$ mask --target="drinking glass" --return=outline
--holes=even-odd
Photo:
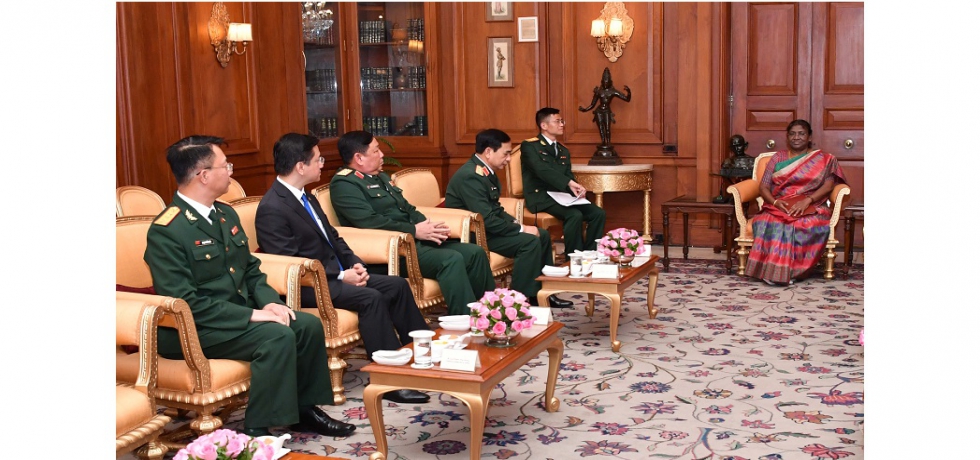
[[[414,356],[415,361],[412,365],[413,368],[430,368],[433,366],[432,361],[432,338],[436,332],[429,330],[415,330],[408,334],[413,338]]]

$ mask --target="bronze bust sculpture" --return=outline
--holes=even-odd
[[[721,165],[721,170],[719,176],[726,178],[733,184],[739,179],[751,178],[754,165],[754,157],[744,154],[749,144],[741,135],[736,134],[730,137],[729,145],[729,149],[734,155],[726,158]],[[723,183],[718,196],[712,200],[716,203],[723,203],[730,202],[731,196],[725,193],[725,184]]]
[[[629,87],[624,85],[625,94],[614,88],[608,66],[603,72],[600,85],[594,88],[591,104],[587,107],[579,107],[580,111],[585,112],[593,109],[594,119],[599,131],[601,142],[588,164],[613,165],[622,164],[622,160],[617,155],[611,143],[611,123],[615,123],[614,114],[609,107],[613,97],[617,97],[628,103],[631,99],[631,91]]]

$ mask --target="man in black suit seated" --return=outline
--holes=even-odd
[[[304,190],[305,186],[319,180],[323,161],[317,145],[318,139],[313,136],[288,132],[275,143],[273,153],[275,170],[278,176],[270,189],[263,197],[256,211],[256,236],[261,250],[267,253],[318,259],[324,267],[332,302],[335,307],[357,312],[361,336],[369,356],[376,350],[394,350],[412,342],[408,332],[429,328],[418,308],[407,282],[404,278],[368,273],[360,260],[330,224],[318,201]],[[396,402],[417,404],[430,401],[427,394],[413,390],[400,390],[384,394],[384,398]],[[304,287],[300,297],[304,308],[316,308],[313,288]]]

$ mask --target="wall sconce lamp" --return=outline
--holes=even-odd
[[[247,23],[230,23],[228,11],[222,2],[216,2],[213,6],[208,25],[209,36],[216,53],[216,57],[222,68],[228,67],[232,52],[238,55],[244,55],[248,42],[252,41],[251,24]],[[241,50],[237,49],[239,43],[243,44]]]
[[[634,25],[633,21],[629,16],[623,2],[606,2],[598,18],[592,21],[591,36],[596,37],[598,49],[612,62],[616,62],[622,54],[626,44],[632,36]]]

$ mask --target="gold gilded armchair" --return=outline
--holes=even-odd
[[[759,208],[764,204],[760,192],[760,182],[768,163],[776,152],[766,152],[758,155],[755,159],[752,178],[729,186],[726,190],[733,195],[736,219],[740,227],[739,235],[734,240],[738,248],[737,252],[738,260],[738,275],[744,277],[749,253],[754,241],[752,226],[752,218],[748,218],[745,214],[746,204],[754,200]],[[825,250],[823,256],[824,270],[824,278],[831,281],[834,277],[833,267],[836,256],[835,248],[839,243],[835,236],[835,228],[839,220],[841,212],[845,205],[846,196],[850,194],[850,187],[845,184],[837,184],[832,190],[828,198],[832,212],[830,222],[830,230]]]
[[[153,305],[133,300],[116,300],[116,346],[135,346],[139,348],[138,359],[138,378],[132,386],[124,385],[116,385],[116,453],[118,457],[135,450],[138,457],[142,459],[162,459],[169,449],[157,440],[171,419],[165,415],[158,415],[153,393],[157,384],[158,361],[157,352],[157,325],[164,311]]]
[[[470,232],[474,235],[476,241],[471,241],[481,246],[487,254],[490,264],[492,276],[503,283],[514,268],[514,259],[490,251],[487,244],[485,228],[482,217],[475,213],[463,210],[438,207],[446,199],[438,194],[440,189],[437,179],[430,169],[422,168],[410,168],[398,171],[391,176],[395,186],[401,188],[404,198],[427,217],[434,220],[443,220],[447,222],[458,222],[460,226],[459,236],[450,234],[452,238],[460,238],[464,242],[470,242]],[[501,203],[510,214],[520,208],[521,214],[511,214],[517,216],[523,215],[523,201],[511,198],[501,198]],[[474,219],[475,215],[480,219]]]
[[[556,226],[561,229],[563,224],[561,220],[550,214],[545,212],[533,213],[525,208],[523,204],[524,193],[523,188],[523,174],[522,169],[520,144],[519,142],[514,145],[512,150],[511,159],[508,166],[507,179],[507,185],[510,196],[522,200],[521,210],[523,217],[523,223],[526,225],[534,225],[550,232],[552,227]],[[562,230],[558,230],[558,239],[553,237],[551,242],[560,241],[562,237]],[[553,256],[557,259],[557,253],[553,246]],[[517,214],[515,217],[520,218]]]
[[[343,385],[343,373],[348,366],[345,358],[360,358],[367,359],[367,355],[350,352],[362,342],[358,326],[358,317],[356,312],[335,308],[332,302],[322,264],[318,260],[263,253],[259,251],[255,230],[255,218],[258,205],[263,197],[255,196],[232,200],[231,204],[239,216],[243,231],[249,236],[249,249],[262,263],[260,267],[267,276],[267,281],[272,288],[287,298],[287,305],[295,310],[310,313],[320,318],[324,331],[326,348],[335,404],[340,405],[347,402]],[[313,287],[316,298],[317,308],[302,308],[300,297],[300,286]]]
[[[166,205],[162,198],[156,192],[140,186],[131,185],[116,188],[116,217],[143,215],[156,216],[165,209]]]
[[[329,220],[355,253],[367,264],[383,264],[387,266],[389,276],[401,276],[400,260],[404,259],[407,279],[418,307],[423,314],[437,307],[445,307],[445,299],[436,280],[423,277],[419,268],[413,235],[400,232],[372,229],[363,229],[341,226],[330,199],[329,183],[316,188],[311,192],[317,199]],[[457,222],[456,226],[457,230],[463,227],[464,222]],[[378,237],[383,239],[387,244],[378,244]],[[471,222],[466,221],[467,229]]]
[[[180,449],[188,437],[209,433],[221,427],[228,414],[245,403],[250,385],[250,367],[248,362],[224,359],[208,359],[203,354],[190,308],[183,300],[153,294],[151,273],[143,258],[146,246],[146,235],[154,216],[117,217],[116,228],[116,301],[129,300],[141,301],[159,307],[165,315],[160,322],[160,326],[175,328],[179,334],[184,359],[176,360],[159,357],[158,363],[159,371],[156,389],[152,392],[157,404],[169,407],[168,416],[183,415],[188,411],[197,413],[195,418],[164,436],[166,445]],[[139,380],[139,354],[129,354],[117,348],[116,373],[117,384],[132,386]]]

